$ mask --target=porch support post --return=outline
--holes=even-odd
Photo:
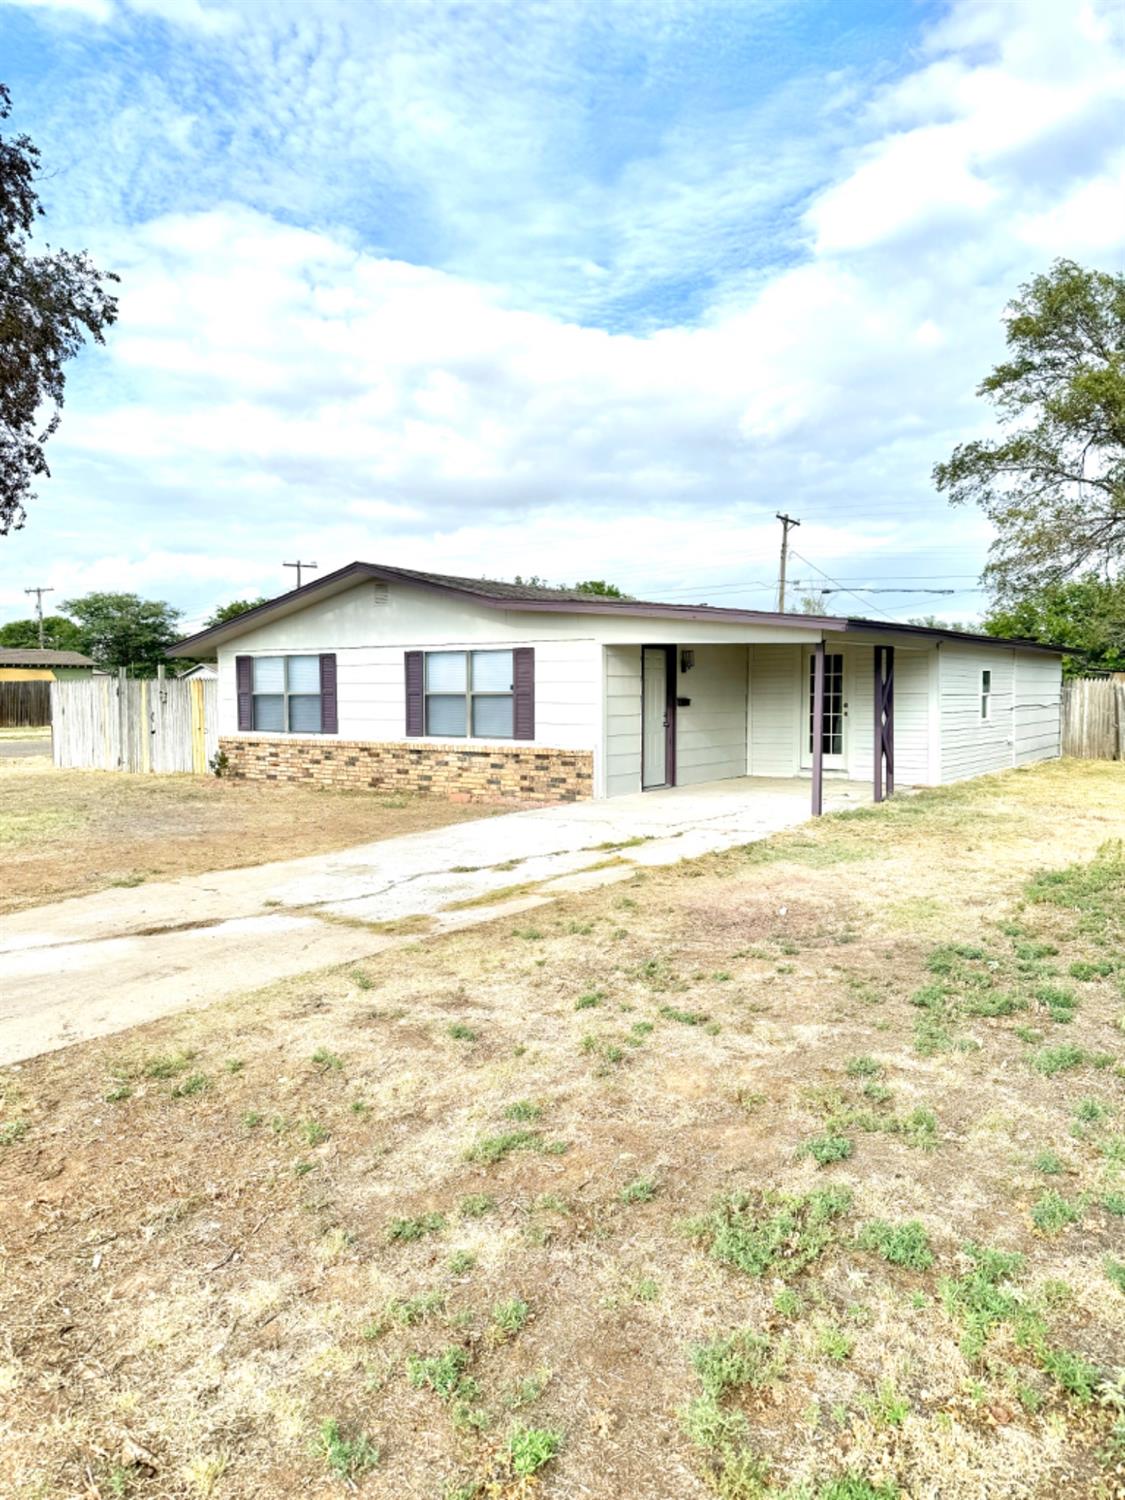
[[[812,709],[812,777],[811,810],[813,816],[820,816],[823,810],[823,748],[825,681],[825,647],[823,639],[815,644],[813,657],[814,667]]]
[[[894,794],[894,646],[876,646],[873,651],[874,665],[873,698],[874,702],[874,776],[873,783],[874,801],[878,803]]]

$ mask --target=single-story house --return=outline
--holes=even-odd
[[[48,681],[91,677],[96,669],[96,662],[78,651],[31,648],[0,648],[0,681]]]
[[[870,780],[875,801],[898,785],[934,785],[1059,755],[1061,650],[1039,644],[882,621],[595,597],[574,591],[456,577],[356,562],[176,644],[169,655],[217,655],[219,740],[232,776],[435,793],[473,799],[575,800],[743,777],[810,778],[813,810],[820,811],[825,777]]]

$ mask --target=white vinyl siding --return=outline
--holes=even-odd
[[[750,648],[749,701],[750,738],[749,769],[751,775],[786,777],[798,774],[799,766],[798,756],[802,699],[801,670],[804,654],[800,646],[756,645]]]
[[[677,785],[688,785],[746,775],[747,768],[747,647],[706,645],[693,647],[694,667],[686,673],[680,670],[680,650],[676,650],[676,696],[690,698],[690,705],[678,708],[676,721]]]
[[[639,791],[641,784],[641,737],[642,733],[641,698],[641,646],[607,646],[604,653],[605,671],[605,796],[614,796]]]
[[[1020,765],[1060,755],[1061,667],[1059,658],[1035,653],[1015,651],[1015,671],[1013,764]]]
[[[1007,768],[1013,763],[1013,714],[1014,654],[1012,649],[946,642],[940,647],[940,668],[941,780],[949,782]],[[981,718],[982,671],[990,671],[989,718]]]

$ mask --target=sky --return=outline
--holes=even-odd
[[[978,513],[951,509],[932,487],[931,468],[958,443],[994,430],[975,386],[1004,352],[1002,309],[1021,283],[1062,255],[1105,270],[1125,270],[1125,0],[394,0],[0,0],[0,75],[14,96],[8,129],[30,133],[43,153],[44,240],[89,252],[121,277],[119,322],[71,366],[63,422],[48,451],[52,470],[20,531],[0,540],[0,620],[30,614],[25,587],[51,585],[46,607],[96,588],[167,599],[192,629],[219,603],[293,587],[285,562],[301,558],[326,571],[355,559],[478,576],[609,579],[636,596],[772,608],[783,510],[797,519],[790,570],[797,596],[821,585],[832,613],[971,620],[988,606],[979,582],[990,534]]]

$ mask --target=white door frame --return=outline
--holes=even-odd
[[[848,656],[841,648],[825,649],[825,728],[829,727],[830,711],[833,699],[832,664],[835,659],[840,663],[837,697],[839,704],[839,736],[840,750],[834,754],[826,750],[823,756],[823,768],[827,771],[846,771],[848,764],[848,696],[850,675]],[[812,764],[811,731],[811,676],[815,647],[802,647],[800,654],[800,681],[801,707],[799,725],[799,765],[802,770],[811,769]]]

